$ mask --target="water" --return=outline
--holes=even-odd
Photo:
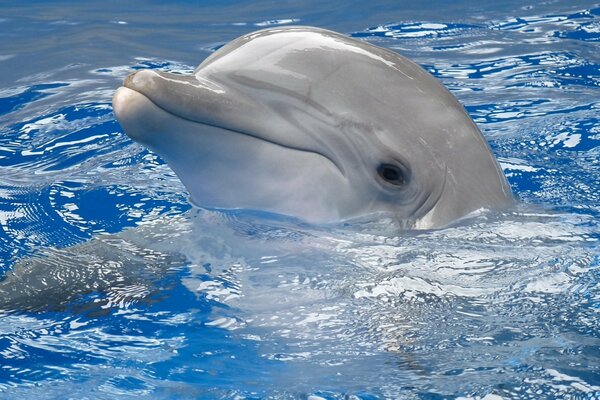
[[[0,398],[154,399],[223,398],[380,398],[591,399],[600,397],[600,228],[600,118],[600,5],[593,2],[562,1],[532,2],[384,2],[206,2],[50,2],[0,2],[0,269],[5,278],[0,284]],[[292,23],[326,27],[403,53],[427,68],[459,98],[487,137],[522,205],[506,212],[480,214],[447,229],[428,232],[399,232],[390,221],[365,221],[346,226],[311,226],[258,213],[220,213],[190,209],[183,186],[160,158],[127,139],[113,118],[109,99],[125,75],[140,67],[189,72],[204,58],[234,37],[261,27]]]

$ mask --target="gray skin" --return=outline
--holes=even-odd
[[[307,27],[284,27],[253,32],[234,40],[209,57],[190,76],[143,69],[128,76],[112,98],[115,115],[127,134],[163,157],[186,186],[194,203],[211,208],[263,210],[292,216],[314,223],[334,222],[374,213],[391,213],[410,228],[425,229],[442,227],[478,209],[504,208],[513,202],[511,191],[501,170],[479,130],[452,94],[423,68],[394,52],[326,30]]]

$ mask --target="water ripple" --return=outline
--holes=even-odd
[[[181,210],[189,208],[180,183],[162,160],[131,142],[121,131],[113,116],[110,101],[113,90],[99,90],[94,79],[66,82],[39,83],[38,78],[46,79],[54,73],[50,71],[43,76],[31,78],[30,85],[3,90],[6,95],[0,102],[1,110],[5,117],[0,127],[0,167],[4,168],[0,182],[0,223],[3,229],[0,234],[0,244],[3,249],[10,249],[11,256],[3,259],[0,269],[4,271],[20,258],[41,246],[68,246],[102,232],[114,232],[176,209]],[[132,67],[113,67],[94,70],[90,74],[110,77],[126,75],[137,68],[158,67],[174,71],[184,69],[183,65],[141,58],[139,64]],[[132,166],[138,169],[134,181],[130,179]],[[135,187],[146,187],[148,192],[138,191]]]
[[[353,37],[361,38],[376,37],[386,37],[398,39],[415,38],[440,38],[450,36],[461,36],[468,35],[468,31],[472,29],[479,29],[482,27],[475,25],[448,23],[404,23],[400,24],[388,24],[370,28],[362,32],[357,32],[352,34]]]
[[[522,33],[533,34],[537,36],[545,36],[549,41],[551,37],[566,39],[572,39],[586,41],[598,41],[599,35],[600,9],[596,8],[581,11],[572,14],[554,15],[548,15],[514,18],[492,24],[490,28],[500,30],[517,31]]]

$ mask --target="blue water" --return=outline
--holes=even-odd
[[[256,2],[175,1],[170,3],[131,1],[76,2],[72,1],[0,1],[0,268],[0,398],[116,399],[268,398],[353,399],[395,398],[418,399],[600,399],[600,3],[581,1],[482,1]],[[125,76],[140,67],[187,72],[230,39],[259,28],[292,23],[325,27],[395,50],[413,59],[441,80],[462,102],[489,141],[521,203],[512,210],[475,216],[453,227],[429,232],[399,232],[387,221],[367,221],[349,226],[311,226],[258,213],[222,213],[191,209],[183,186],[161,159],[128,139],[112,116],[110,98]]]

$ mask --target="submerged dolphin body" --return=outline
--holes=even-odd
[[[311,222],[333,222],[377,212],[392,213],[409,227],[424,229],[441,227],[477,209],[504,207],[512,202],[512,194],[504,176],[482,135],[463,108],[447,89],[421,67],[394,52],[326,30],[307,27],[288,27],[270,29],[248,34],[231,42],[209,57],[189,76],[142,69],[130,75],[114,95],[113,104],[116,117],[127,134],[163,157],[188,189],[193,202],[203,207],[256,209],[293,216]]]

